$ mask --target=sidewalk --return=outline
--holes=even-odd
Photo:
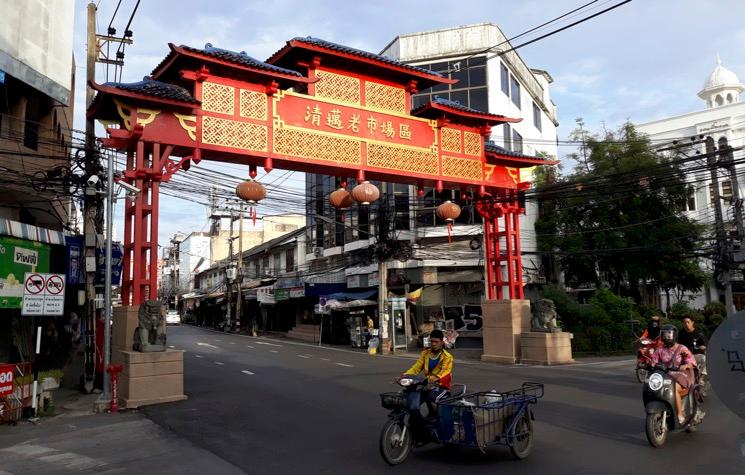
[[[0,475],[67,474],[125,474],[134,473],[161,474],[239,474],[244,472],[208,451],[198,448],[158,426],[138,411],[128,411],[117,414],[93,414],[93,408],[99,394],[84,395],[69,389],[60,389],[55,396],[57,416],[40,418],[36,423],[21,421],[16,426],[0,425]]]

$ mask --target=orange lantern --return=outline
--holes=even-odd
[[[359,184],[355,186],[351,193],[351,197],[361,205],[368,205],[373,202],[378,200],[380,195],[380,191],[376,186],[372,184],[367,181],[364,181]]]
[[[339,188],[333,192],[329,196],[329,201],[332,206],[337,209],[345,209],[350,207],[355,203],[350,194],[347,190],[343,188]]]
[[[436,212],[437,216],[442,219],[448,223],[451,223],[460,216],[461,212],[460,206],[448,200],[443,203],[437,207]]]
[[[266,190],[264,186],[258,182],[253,180],[248,180],[239,184],[236,188],[236,195],[250,204],[257,204],[258,202],[266,197]]]

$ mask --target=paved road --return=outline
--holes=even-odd
[[[379,406],[378,393],[396,389],[389,380],[413,361],[405,357],[379,357],[276,340],[222,334],[188,326],[169,328],[169,344],[185,350],[185,383],[189,401],[146,408],[147,415],[155,422],[249,473],[410,473],[432,472],[443,473],[552,473],[590,474],[653,473],[698,473],[715,468],[718,474],[745,474],[745,459],[740,448],[740,434],[745,433],[745,422],[732,416],[714,396],[707,404],[707,419],[696,434],[673,433],[663,449],[653,449],[646,443],[640,385],[634,382],[632,361],[603,362],[560,367],[493,366],[476,362],[456,362],[455,380],[469,384],[469,390],[510,389],[528,380],[544,382],[546,395],[536,407],[536,443],[529,459],[515,462],[505,448],[490,449],[485,455],[474,449],[446,448],[432,445],[416,449],[403,465],[390,469],[378,455],[378,434],[386,418],[386,411]]]

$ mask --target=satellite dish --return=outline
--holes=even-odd
[[[712,387],[721,401],[733,412],[741,418],[745,419],[745,311],[740,311],[723,322],[714,333],[707,348],[707,360],[706,364]]]

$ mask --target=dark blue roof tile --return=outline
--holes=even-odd
[[[180,86],[153,80],[146,76],[142,81],[131,83],[124,83],[108,82],[102,85],[126,91],[137,93],[149,96],[172,100],[189,103],[197,104],[198,102],[191,94],[188,90]]]
[[[544,158],[535,156],[526,155],[519,152],[510,151],[502,147],[498,146],[492,141],[486,141],[485,146],[485,151],[488,153],[496,153],[496,154],[514,158],[528,159],[539,160],[545,160]]]
[[[387,57],[361,50],[331,42],[322,39],[311,37],[297,37],[290,41],[296,41],[343,53],[349,54],[364,58],[373,60],[395,66],[408,70],[437,77],[445,78],[442,74],[422,68],[406,64]]]
[[[304,77],[301,73],[297,71],[276,66],[256,59],[248,55],[243,51],[239,52],[213,47],[210,43],[206,43],[204,50],[183,45],[180,47],[189,51],[194,52],[236,64],[270,72],[280,74],[299,77]]]

